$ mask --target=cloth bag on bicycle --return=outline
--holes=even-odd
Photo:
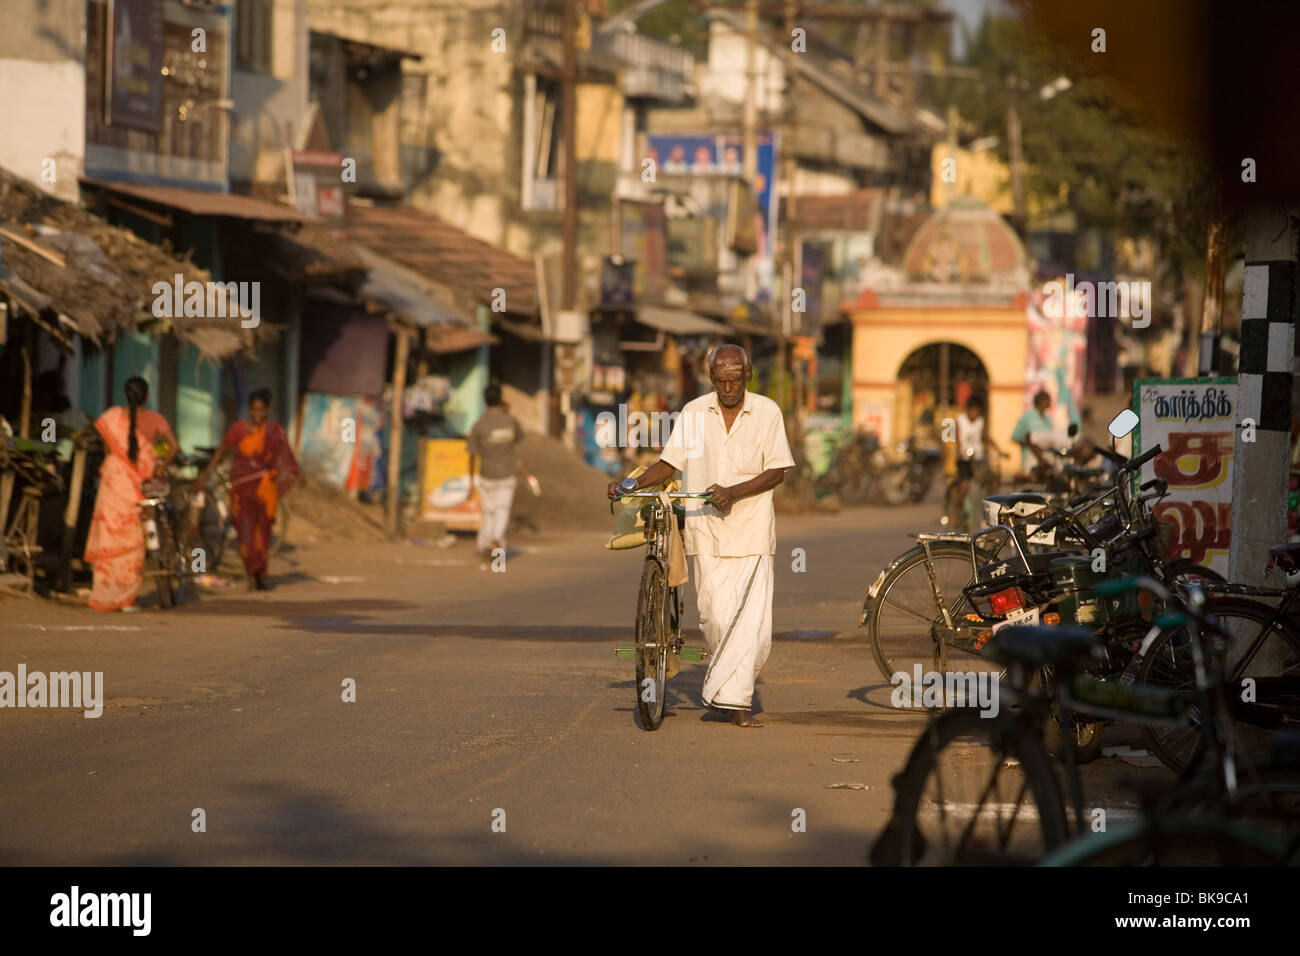
[[[646,504],[646,498],[627,499],[622,502],[622,510],[618,513],[613,532],[605,547],[610,550],[623,550],[639,548],[645,546],[644,521],[642,511]],[[647,491],[661,491],[676,492],[681,490],[680,472],[674,472],[673,476],[658,485],[648,487],[640,490]],[[644,466],[639,466],[630,473],[628,477],[638,477],[646,470]]]

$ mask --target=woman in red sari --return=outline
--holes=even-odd
[[[252,391],[248,399],[249,421],[238,421],[230,427],[218,450],[198,479],[199,487],[205,487],[209,473],[226,453],[233,450],[231,473],[231,493],[232,515],[239,540],[241,556],[248,579],[249,590],[266,590],[265,576],[267,571],[271,530],[276,514],[279,497],[291,486],[299,470],[282,427],[268,419],[271,396],[268,389]]]
[[[178,452],[178,444],[164,416],[142,407],[149,394],[146,380],[134,376],[125,383],[126,407],[115,406],[107,410],[94,424],[104,443],[105,457],[99,472],[99,485],[83,560],[93,565],[93,584],[89,606],[96,611],[135,610],[135,602],[142,588],[146,546],[138,508],[143,480],[162,473]],[[154,446],[160,436],[168,442],[169,452],[160,460]]]

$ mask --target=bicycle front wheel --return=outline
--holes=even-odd
[[[638,715],[643,729],[653,731],[659,728],[664,717],[669,641],[665,595],[666,591],[664,570],[658,561],[648,558],[644,562],[638,597],[636,623],[636,687]]]
[[[946,626],[936,595],[936,590],[953,622],[976,610],[962,591],[975,577],[969,546],[959,543],[931,543],[929,558],[923,547],[917,547],[900,559],[879,586],[871,610],[868,630],[876,663],[886,682],[897,672],[911,673],[915,664],[921,663],[923,670],[938,669],[940,642],[945,640]],[[1001,671],[985,658],[957,651],[949,646],[947,653],[949,671]]]
[[[1227,640],[1216,634],[1206,633],[1202,635],[1209,653],[1221,655],[1229,672],[1239,667],[1239,656],[1268,629],[1248,663],[1241,667],[1241,682],[1253,677],[1263,690],[1258,691],[1259,703],[1268,702],[1266,682],[1271,678],[1300,676],[1300,637],[1283,622],[1273,622],[1273,609],[1261,603],[1235,598],[1208,601],[1207,610],[1217,618],[1220,626],[1231,638]],[[1195,689],[1195,674],[1190,635],[1186,629],[1169,629],[1155,639],[1142,660],[1136,681],[1188,692]],[[1187,723],[1175,727],[1145,725],[1144,730],[1154,753],[1173,771],[1180,773],[1201,757],[1205,716],[1197,706],[1191,710]],[[1267,762],[1270,750],[1270,728],[1235,719],[1223,730],[1230,733],[1233,751],[1238,761],[1246,761],[1248,766],[1260,766]],[[1245,692],[1244,686],[1233,686],[1228,693],[1240,695]]]
[[[961,709],[944,712],[918,739],[902,772],[893,780],[896,793],[893,816],[872,853],[873,863],[901,865],[957,865],[1032,864],[1067,840],[1066,818],[1059,784],[1040,736],[1017,713],[1005,712],[994,718],[981,717],[977,710]]]

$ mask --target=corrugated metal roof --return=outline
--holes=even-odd
[[[415,281],[399,266],[369,249],[359,245],[356,249],[369,274],[359,290],[359,295],[390,310],[412,325],[425,328],[445,324],[455,324],[461,326],[474,326],[473,320],[450,305],[441,301]]]
[[[448,288],[468,293],[479,303],[492,305],[497,288],[504,290],[506,312],[531,316],[539,308],[534,264],[477,238],[440,219],[407,206],[381,206],[351,202],[348,211],[349,233],[355,242]]]
[[[656,306],[641,305],[636,308],[636,320],[649,327],[676,335],[728,335],[732,330],[727,326],[686,310]]]
[[[268,202],[237,194],[196,190],[170,186],[148,185],[101,180],[84,177],[79,181],[93,186],[188,212],[192,214],[277,222],[307,222],[310,218],[292,207]]]

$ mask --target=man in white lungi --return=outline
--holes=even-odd
[[[794,466],[779,405],[745,389],[753,374],[747,354],[737,345],[721,345],[710,354],[709,371],[714,391],[686,403],[659,460],[636,479],[638,489],[656,485],[682,469],[685,492],[709,492],[723,506],[721,511],[699,500],[687,500],[684,544],[693,569],[700,622],[711,657],[703,688],[703,700],[709,707],[732,711],[735,726],[763,727],[751,712],[754,685],[771,649],[775,541],[774,488],[783,481],[786,469]],[[609,484],[609,497],[617,497],[618,485]]]
[[[487,408],[467,437],[470,482],[477,485],[482,511],[476,547],[484,557],[492,556],[496,549],[506,550],[506,536],[516,485],[516,474],[519,467],[515,447],[524,437],[518,422],[508,411],[499,386],[489,384],[484,393]],[[480,477],[475,483],[476,461],[481,461]]]

